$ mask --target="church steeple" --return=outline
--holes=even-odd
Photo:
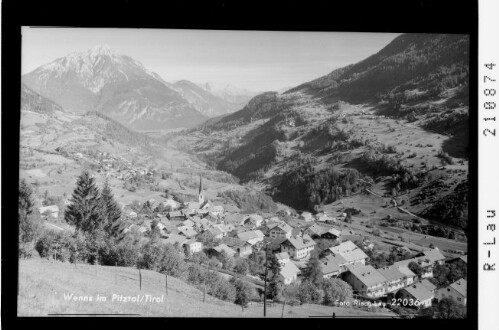
[[[202,207],[204,203],[204,196],[202,191],[203,189],[202,182],[202,178],[200,175],[199,192],[199,207]]]

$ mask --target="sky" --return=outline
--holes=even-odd
[[[277,90],[295,86],[322,76],[340,67],[358,62],[377,52],[399,35],[392,33],[307,32],[240,31],[144,29],[47,28],[33,27],[23,27],[22,32],[22,74],[28,73],[40,66],[76,51],[85,51],[99,44],[106,44],[117,53],[127,55],[139,61],[148,69],[157,73],[166,81],[188,80],[198,83],[210,82],[217,84],[228,84],[255,92]]]

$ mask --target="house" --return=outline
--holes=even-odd
[[[297,236],[299,237],[290,237],[281,243],[281,252],[287,252],[292,258],[297,259],[302,259],[308,256],[313,249],[314,249],[316,244],[309,235],[303,235],[303,237]]]
[[[280,222],[272,222],[268,221],[262,225],[259,229],[260,230],[265,234],[263,235],[269,236],[270,234],[270,230],[277,226]]]
[[[386,292],[385,288],[386,280],[384,276],[370,265],[367,266],[360,263],[351,265],[347,265],[348,271],[345,273],[344,280],[351,285],[355,293],[370,298],[376,298],[381,297],[386,295]]]
[[[304,232],[306,234],[307,234],[314,239],[320,238],[323,233],[326,232],[327,229],[324,227],[318,224],[313,224],[313,225],[307,228]]]
[[[433,248],[435,249],[431,249],[425,250],[415,256],[418,257],[422,257],[430,260],[435,265],[443,265],[445,261],[445,257],[440,251],[438,248]]]
[[[264,235],[260,230],[255,230],[253,231],[249,231],[238,233],[237,236],[239,239],[253,246],[254,245],[258,243],[263,241]]]
[[[182,225],[187,227],[192,228],[196,225],[195,224],[192,220],[188,219],[184,221],[183,220]]]
[[[381,268],[376,269],[386,280],[386,292],[388,293],[396,291],[406,286],[407,284],[407,275],[401,272],[397,267],[392,265],[387,267]]]
[[[49,216],[55,219],[57,219],[59,214],[59,207],[56,205],[51,205],[49,206],[41,207],[40,206],[39,211],[41,215],[46,217]]]
[[[345,259],[339,255],[329,255],[321,260],[321,267],[324,279],[325,278],[335,277],[348,270],[346,267],[347,263]]]
[[[347,264],[351,264],[358,263],[365,264],[368,257],[360,248],[358,248],[353,250],[345,252],[339,253],[342,257],[346,260]]]
[[[426,287],[429,291],[435,294],[436,294],[437,288],[436,286],[427,279],[423,279],[423,280],[417,282],[419,283]]]
[[[180,234],[184,235],[185,237],[190,238],[195,237],[198,233],[193,229],[189,227],[185,226],[180,226],[176,228],[179,230]]]
[[[213,226],[209,228],[208,227],[207,231],[212,234],[215,239],[222,239],[224,236],[223,232],[218,228]]]
[[[250,214],[244,221],[244,225],[246,226],[250,226],[253,228],[257,228],[261,226],[263,222],[263,217],[257,214]]]
[[[335,240],[339,239],[341,235],[341,231],[334,228],[330,228],[321,235],[320,238],[324,239]]]
[[[299,268],[292,262],[287,262],[281,267],[280,272],[280,278],[285,285],[288,285],[297,280],[297,277],[300,272]]]
[[[301,219],[307,221],[307,222],[315,220],[314,219],[314,218],[310,212],[305,212],[307,211],[303,212],[302,212],[300,216]]]
[[[172,212],[168,212],[168,217],[170,221],[177,220],[177,221],[181,221],[185,220],[185,218],[184,214],[180,211],[170,211]]]
[[[350,264],[339,254],[335,255],[333,254],[329,254],[331,255],[326,255],[325,257],[321,259],[322,262],[329,261],[336,263],[339,267],[339,273],[341,274],[348,271],[347,265]]]
[[[434,293],[428,290],[425,286],[420,283],[414,283],[400,290],[399,293],[401,299],[411,299],[419,301],[419,307],[431,307],[432,301],[435,297]]]
[[[282,252],[280,253],[276,253],[275,255],[280,265],[282,266],[286,263],[290,262],[290,258],[288,253],[286,252]]]
[[[219,255],[223,250],[228,257],[234,257],[237,253],[237,251],[236,251],[225,244],[222,243],[212,249],[215,250]]]
[[[433,268],[434,262],[427,258],[419,257],[415,257],[417,258],[414,258],[398,261],[393,264],[394,265],[400,268],[400,266],[404,266],[408,267],[411,262],[414,262],[420,266],[422,272],[420,277],[423,278],[433,277]]]
[[[273,228],[269,230],[269,237],[274,238],[283,237],[287,238],[291,237],[292,231],[292,227],[285,223],[280,223],[275,226],[271,227]]]
[[[445,288],[438,289],[436,295],[436,299],[440,300],[444,298],[452,298],[458,303],[462,305],[466,306],[467,300],[467,281],[464,279],[460,279]]]
[[[239,257],[245,257],[249,255],[253,252],[251,245],[243,241],[236,238],[227,237],[223,237],[223,238],[221,242],[225,244],[229,247],[233,249],[238,253]]]
[[[336,218],[331,216],[324,212],[322,212],[316,215],[316,221],[326,223],[332,223],[336,222]]]
[[[280,252],[281,250],[281,244],[288,238],[284,237],[280,237],[274,238],[266,237],[264,238],[264,242],[263,244],[267,247],[269,251],[274,252]]]
[[[240,226],[244,225],[244,221],[245,219],[244,215],[237,213],[227,213],[224,219],[225,223],[230,223],[234,225],[235,226]]]
[[[397,266],[393,265],[398,268],[399,271],[406,275],[406,285],[410,285],[411,284],[415,281],[417,276],[406,266],[408,265],[399,265]]]
[[[351,241],[345,241],[336,246],[328,248],[334,254],[338,254],[351,251],[359,248]]]
[[[233,230],[233,227],[224,225],[225,224],[216,224],[212,227],[219,229],[222,233],[223,236],[227,236],[228,233]]]
[[[164,243],[168,243],[173,245],[176,243],[177,243],[181,246],[183,246],[188,240],[185,236],[176,234],[170,234],[166,239],[162,239]]]
[[[202,251],[203,246],[202,243],[197,241],[193,239],[190,239],[184,243],[185,251],[186,249],[187,254],[191,255],[191,254]]]
[[[467,265],[467,255],[466,255],[451,259],[447,261],[446,262],[446,263],[451,264],[455,264],[459,266],[460,267],[466,267]]]

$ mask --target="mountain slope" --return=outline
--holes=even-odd
[[[52,113],[55,111],[63,111],[61,106],[42,96],[32,90],[22,83],[21,86],[21,111],[31,111],[43,113]]]
[[[380,194],[395,197],[402,193],[411,204],[408,208],[412,213],[428,215],[429,220],[438,220],[432,206],[441,204],[452,205],[445,223],[466,227],[466,205],[459,202],[466,198],[466,190],[460,189],[459,198],[446,197],[460,185],[466,185],[467,153],[468,98],[466,93],[468,76],[467,47],[469,41],[467,36],[430,35],[402,35],[376,54],[359,63],[335,70],[327,75],[294,88],[283,94],[268,92],[255,97],[241,110],[191,130],[189,138],[178,137],[209,163],[269,193],[275,200],[299,209],[314,210],[342,198],[361,193],[367,187],[371,187]],[[448,220],[453,216],[458,216],[452,221]]]
[[[469,36],[461,35],[426,34],[404,34],[396,38],[379,52],[360,62],[334,71],[327,75],[293,88],[289,92],[303,91],[318,96],[330,99],[334,98],[353,103],[359,103],[382,99],[389,94],[398,93],[411,90],[419,90],[418,97],[438,95],[442,90],[466,84],[469,71]]]
[[[79,113],[96,110],[105,113],[122,123],[132,128],[143,129],[153,125],[155,129],[159,128],[190,127],[203,122],[206,118],[194,108],[182,96],[172,89],[156,74],[147,70],[141,63],[127,56],[117,54],[106,46],[97,46],[85,52],[73,53],[38,68],[22,77],[22,81],[29,87],[41,95],[53,100],[69,111]]]

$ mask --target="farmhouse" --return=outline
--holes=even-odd
[[[257,214],[250,214],[244,221],[244,225],[249,226],[250,226],[253,228],[257,228],[261,226],[263,222],[263,217]]]
[[[185,218],[184,214],[180,211],[171,211],[173,212],[169,212],[168,215],[169,220],[176,220],[181,221],[185,220]]]
[[[186,226],[180,226],[177,228],[181,234],[188,238],[191,238],[197,235],[198,233],[193,229]]]
[[[255,230],[253,231],[249,231],[238,233],[237,236],[239,239],[253,246],[254,245],[264,240],[264,234],[259,230]]]
[[[285,241],[281,243],[281,252],[287,252],[292,258],[297,259],[302,259],[308,256],[314,248],[316,244],[311,238],[311,237],[307,235],[303,235],[303,237],[288,237]]]
[[[402,288],[407,285],[407,275],[401,272],[397,267],[392,265],[387,267],[377,269],[380,274],[386,279],[386,292],[388,293],[396,291]]]
[[[292,262],[291,261],[286,263],[281,267],[280,272],[280,277],[284,284],[287,285],[297,280],[297,276],[300,272],[299,268]]]
[[[377,298],[386,295],[385,286],[386,280],[383,275],[371,266],[369,265],[367,266],[360,263],[352,265],[346,265],[349,271],[345,273],[344,280],[351,285],[354,291],[363,296],[370,298]]]
[[[444,298],[453,298],[456,302],[465,306],[467,302],[467,281],[464,279],[459,279],[459,280],[449,285],[448,287],[439,289],[437,291],[436,297],[439,301]]]
[[[439,265],[443,265],[446,258],[443,255],[438,248],[433,249],[425,250],[422,252],[415,256],[418,257],[424,257],[425,259],[429,259],[434,265],[438,264]]]
[[[245,257],[251,254],[253,250],[252,249],[251,245],[239,239],[235,238],[228,237],[224,237],[221,242],[225,244],[228,246],[233,249],[238,253],[240,257]]]
[[[310,212],[306,212],[306,211],[301,213],[300,218],[308,222],[314,220],[314,218]]]
[[[194,253],[202,251],[202,243],[197,241],[193,239],[190,239],[184,243],[184,245],[186,252],[190,255]]]
[[[414,262],[420,266],[422,271],[421,276],[421,278],[424,278],[433,277],[433,262],[429,259],[420,257],[418,258],[414,258],[398,261],[393,264],[393,265],[398,267],[403,266],[408,267],[411,262]]]
[[[281,266],[290,261],[290,258],[288,253],[286,252],[282,252],[280,253],[276,253],[275,255],[278,261]]]
[[[403,299],[411,299],[419,301],[421,307],[430,307],[432,303],[432,299],[435,297],[433,293],[426,288],[425,286],[420,283],[415,283],[408,286],[399,291],[400,297]]]
[[[281,223],[274,226],[269,231],[269,237],[274,238],[283,237],[287,238],[291,237],[292,232],[292,228],[287,224],[285,223]]]

